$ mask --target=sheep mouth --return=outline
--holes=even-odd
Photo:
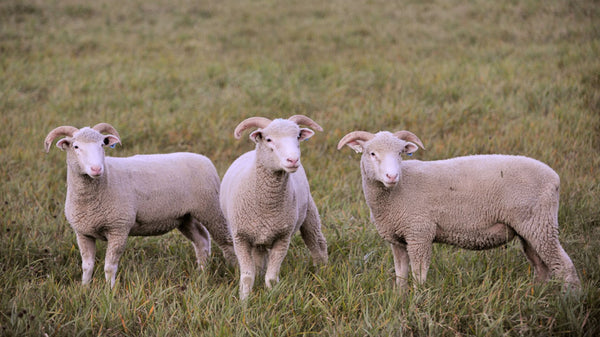
[[[397,185],[398,181],[399,180],[383,180],[382,182],[385,187],[388,188],[395,187]]]
[[[86,173],[90,178],[95,179],[100,178],[103,174],[104,173],[103,171],[95,172],[94,171]]]
[[[300,165],[285,165],[287,166],[283,166],[283,168],[286,172],[293,173],[297,171]]]

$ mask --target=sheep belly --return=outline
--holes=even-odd
[[[437,226],[434,242],[449,244],[465,249],[476,250],[481,250],[495,248],[503,245],[514,239],[516,233],[512,228],[502,223],[496,223],[481,229],[473,228],[462,230],[452,229],[446,230],[439,226]]]
[[[143,223],[136,221],[135,225],[130,229],[129,236],[156,236],[165,234],[170,231],[179,227],[183,223],[183,219],[163,219],[160,221],[158,221]]]

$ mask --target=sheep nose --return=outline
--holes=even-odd
[[[299,160],[299,158],[287,158],[286,161],[290,164],[296,166]]]
[[[386,176],[390,181],[396,181],[398,177],[398,176],[397,172],[396,174],[391,174],[387,173]]]
[[[93,175],[100,175],[101,171],[102,171],[102,167],[100,166],[92,166],[91,165],[90,170]]]

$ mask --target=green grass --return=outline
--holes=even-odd
[[[145,1],[4,0],[0,2],[0,215],[0,336],[168,336],[191,335],[224,336],[324,335],[329,336],[571,336],[600,335],[600,6],[593,0],[508,1],[458,0],[402,1],[365,0]],[[252,148],[250,141],[233,139],[233,128],[249,116],[284,117],[305,113],[326,129],[303,144],[303,160],[321,216],[330,254],[330,265],[318,270],[312,267],[307,249],[297,236],[282,266],[281,281],[271,292],[259,283],[246,304],[237,300],[237,270],[227,268],[217,247],[205,273],[196,270],[192,246],[177,232],[150,238],[131,238],[121,262],[115,289],[110,290],[103,277],[104,244],[100,242],[93,281],[87,288],[80,285],[80,259],[74,234],[63,216],[66,170],[64,153],[53,147],[49,154],[43,154],[43,139],[56,125],[86,126],[108,121],[121,133],[123,146],[108,152],[114,156],[181,151],[199,152],[211,158],[222,176],[235,157]],[[547,162],[561,175],[560,238],[581,276],[583,288],[580,296],[562,296],[559,284],[533,285],[532,272],[517,243],[493,251],[473,252],[437,245],[426,285],[399,293],[395,290],[391,252],[370,223],[360,184],[359,157],[347,149],[338,152],[334,146],[346,132],[409,129],[421,138],[428,150],[418,152],[415,159],[432,160],[477,153],[523,154]]]

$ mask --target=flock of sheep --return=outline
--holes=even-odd
[[[253,129],[249,138],[257,144],[255,150],[243,154],[232,163],[221,181],[213,164],[206,156],[190,153],[139,155],[125,158],[107,157],[103,148],[120,143],[119,133],[108,123],[79,129],[71,126],[60,126],[50,132],[45,139],[46,153],[56,138],[63,137],[55,145],[67,153],[67,192],[64,214],[75,232],[82,260],[82,284],[90,283],[93,271],[97,239],[108,241],[104,267],[106,280],[114,287],[119,260],[124,251],[128,236],[161,235],[176,228],[193,243],[198,264],[202,270],[208,261],[213,237],[229,264],[240,266],[239,299],[246,299],[251,292],[257,272],[264,273],[266,287],[270,288],[279,281],[279,271],[288,249],[292,235],[299,230],[315,264],[326,264],[328,260],[326,239],[322,233],[319,213],[310,192],[309,184],[300,160],[300,142],[313,136],[314,131],[304,126],[323,131],[317,123],[302,114],[287,119],[247,118],[236,127],[234,135],[238,140],[246,129]],[[364,196],[371,212],[371,219],[381,237],[391,245],[397,285],[401,289],[406,287],[409,270],[417,283],[425,282],[431,259],[433,242],[438,242],[476,250],[498,247],[518,236],[527,258],[533,266],[536,281],[543,282],[553,275],[562,280],[566,289],[579,289],[580,283],[575,267],[558,240],[559,177],[550,167],[532,158],[504,155],[477,155],[434,161],[402,160],[402,155],[411,155],[424,145],[417,136],[408,131],[370,133],[365,131],[353,131],[339,141],[338,150],[345,145],[362,154],[360,166]]]

